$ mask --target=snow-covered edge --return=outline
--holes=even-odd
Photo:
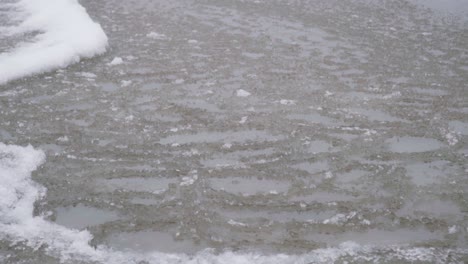
[[[30,42],[19,43],[12,51],[0,54],[0,85],[16,79],[57,69],[66,67],[71,64],[79,62],[81,58],[90,58],[105,52],[108,45],[108,39],[101,26],[90,18],[84,7],[79,4],[77,0],[21,0],[13,5],[18,15],[25,18],[19,25],[1,29],[0,34],[15,35],[36,32],[41,32]]]
[[[353,242],[346,242],[337,247],[318,249],[302,255],[291,255],[283,254],[263,255],[259,253],[240,253],[227,251],[218,255],[208,249],[200,252],[193,256],[155,252],[144,254],[129,252],[116,251],[104,246],[96,248],[90,246],[92,235],[87,231],[80,231],[67,228],[46,220],[41,216],[33,216],[34,202],[46,194],[46,189],[35,182],[31,178],[31,173],[45,161],[45,153],[30,146],[25,147],[0,143],[0,198],[0,240],[6,240],[14,243],[21,242],[32,248],[37,249],[44,245],[47,254],[59,258],[61,262],[77,261],[120,264],[138,263],[145,260],[149,263],[172,263],[213,264],[238,263],[259,263],[263,264],[288,263],[316,263],[355,262],[392,263],[399,260],[412,262],[417,261],[433,263],[457,263],[452,257],[468,254],[468,250],[458,249],[418,248],[407,248],[400,246],[377,247],[360,245]]]

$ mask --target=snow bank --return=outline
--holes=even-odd
[[[79,62],[81,58],[89,58],[104,53],[108,42],[107,37],[99,24],[93,22],[83,7],[75,0],[22,0],[14,5],[24,18],[19,25],[5,28],[0,33],[10,36],[34,32],[41,32],[30,42],[19,43],[12,51],[0,54],[0,85],[12,80],[35,74],[43,73],[55,69],[65,67],[73,63]]]

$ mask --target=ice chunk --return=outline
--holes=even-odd
[[[123,59],[119,57],[116,57],[108,64],[112,66],[117,65],[123,64]]]
[[[236,91],[236,95],[239,97],[247,97],[251,95],[251,93],[246,91],[242,89],[240,89]]]
[[[281,99],[279,102],[280,104],[285,105],[292,105],[296,104],[296,101],[292,100],[285,99]]]
[[[155,32],[151,32],[146,35],[149,38],[160,40],[163,40],[168,38],[163,34],[162,34]]]

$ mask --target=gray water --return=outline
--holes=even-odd
[[[47,153],[47,161],[33,176],[33,180],[47,187],[47,195],[35,205],[35,213],[66,227],[89,230],[94,236],[93,245],[107,245],[117,250],[195,254],[206,248],[223,251],[300,254],[350,241],[362,244],[440,249],[442,256],[420,260],[421,263],[468,263],[467,254],[443,253],[468,246],[468,42],[467,6],[463,1],[395,1],[335,0],[299,1],[259,0],[95,1],[83,0],[82,4],[108,35],[111,47],[106,54],[57,71],[13,82],[0,87],[0,142],[19,145],[31,144]],[[0,252],[7,252],[6,263],[58,263],[41,248],[36,250],[1,240]],[[393,257],[387,263],[413,263],[410,258]],[[125,63],[113,66],[107,64],[119,56]],[[340,263],[360,263],[364,261],[343,258]]]

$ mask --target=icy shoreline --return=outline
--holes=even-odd
[[[20,43],[12,50],[0,55],[0,85],[16,79],[42,73],[56,69],[66,67],[71,64],[79,62],[83,58],[90,58],[105,52],[108,44],[108,39],[100,25],[92,21],[85,9],[75,0],[49,0],[45,1],[23,0],[12,5],[18,12],[17,16],[25,16],[25,20],[18,25],[3,29],[3,35],[12,36],[40,32],[31,42]]]
[[[0,239],[7,239],[15,243],[21,242],[36,250],[47,244],[46,250],[47,254],[58,258],[62,263],[70,261],[79,261],[105,263],[140,263],[144,261],[151,263],[309,263],[333,263],[337,261],[354,261],[365,260],[379,263],[391,260],[447,262],[451,255],[461,255],[468,254],[467,250],[459,249],[449,249],[443,250],[432,248],[407,247],[400,245],[377,247],[358,244],[354,242],[345,242],[336,247],[317,249],[305,254],[297,255],[278,254],[270,255],[265,255],[253,252],[234,252],[228,251],[218,254],[209,249],[201,251],[194,255],[180,254],[171,254],[159,252],[140,253],[117,251],[105,246],[92,247],[89,243],[93,237],[89,232],[72,229],[47,221],[41,216],[33,216],[34,202],[47,194],[45,188],[34,182],[31,178],[31,173],[37,169],[45,160],[45,155],[43,151],[34,149],[31,145],[24,147],[0,143],[0,192],[2,199],[0,203]],[[0,261],[4,257],[0,254]]]

